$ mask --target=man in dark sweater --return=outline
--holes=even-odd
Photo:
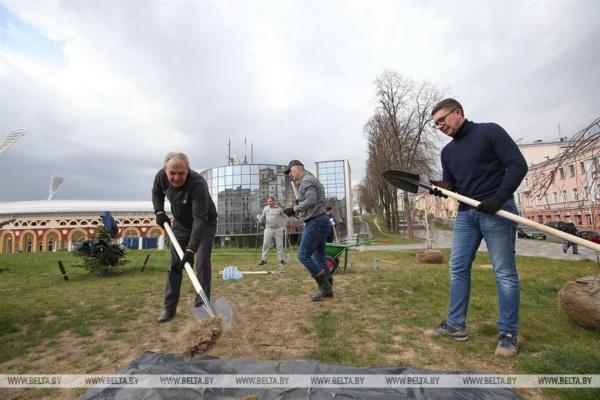
[[[180,260],[175,248],[171,245],[170,267],[168,273],[163,310],[158,318],[158,322],[165,322],[174,317],[179,299],[184,265],[187,261],[195,268],[195,272],[206,295],[210,300],[211,282],[211,255],[214,237],[216,233],[217,215],[216,208],[208,190],[206,181],[200,174],[190,169],[189,159],[185,154],[178,152],[170,152],[165,158],[164,167],[156,173],[152,190],[152,200],[157,224],[162,227],[167,223],[171,226],[171,221],[164,211],[165,196],[169,200],[173,217],[172,226],[173,232],[184,251],[184,257]],[[202,298],[197,294],[194,305],[198,307],[202,305]],[[196,263],[193,261],[197,254]]]
[[[497,321],[498,335],[495,354],[501,356],[512,356],[518,353],[519,303],[519,280],[515,263],[515,253],[516,223],[494,214],[501,209],[517,214],[513,194],[528,171],[526,161],[515,143],[501,126],[493,123],[475,123],[465,119],[462,105],[454,99],[444,99],[433,108],[432,115],[436,127],[453,140],[442,149],[441,158],[443,173],[443,181],[433,183],[482,202],[475,208],[461,203],[454,223],[452,252],[449,264],[450,274],[450,302],[447,317],[437,328],[425,331],[424,336],[448,336],[460,341],[468,340],[466,321],[470,294],[472,262],[482,240],[486,241],[496,280],[499,311]],[[441,195],[440,191],[436,189],[431,194]]]

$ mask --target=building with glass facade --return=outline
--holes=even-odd
[[[348,160],[334,160],[328,161],[316,162],[316,176],[324,187],[325,191],[327,206],[333,207],[333,214],[338,223],[338,235],[352,235],[353,231],[352,210],[351,173]]]
[[[219,215],[218,219],[217,236],[223,246],[227,240],[232,244],[237,242],[240,246],[252,244],[245,241],[244,237],[253,236],[260,232],[256,216],[261,212],[266,203],[267,196],[272,195],[276,197],[279,204],[284,207],[292,202],[292,194],[289,181],[284,172],[287,167],[286,165],[266,164],[243,164],[222,166],[204,170],[200,172],[207,182],[210,193],[215,204]]]

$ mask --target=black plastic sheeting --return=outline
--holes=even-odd
[[[197,388],[91,388],[80,400],[99,400],[112,399],[116,400],[143,399],[241,399],[248,398],[271,399],[352,399],[429,399],[488,400],[521,399],[512,389],[508,388],[456,388],[452,389],[412,388],[389,389],[373,388]],[[430,371],[399,367],[373,368],[361,368],[327,364],[312,360],[261,361],[245,359],[220,359],[207,356],[197,356],[189,361],[178,354],[165,354],[146,352],[127,366],[118,370],[115,374],[141,374],[148,375],[161,374],[208,375],[227,374],[341,374],[384,374],[389,375],[450,373]]]

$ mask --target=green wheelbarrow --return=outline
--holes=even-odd
[[[378,242],[378,239],[359,242],[357,238],[350,239],[345,243],[329,243],[329,242],[325,244],[325,253],[328,267],[332,274],[341,270],[341,272],[346,272],[347,267],[347,263],[348,253],[349,248],[371,243]],[[342,255],[344,256],[343,265],[344,266],[340,267],[340,258]],[[345,239],[341,239],[342,241]]]
[[[327,262],[327,266],[329,270],[333,273],[339,271],[340,257],[344,254],[344,260],[342,272],[346,272],[347,266],[348,250],[350,246],[342,244],[334,243],[325,243],[325,253]]]

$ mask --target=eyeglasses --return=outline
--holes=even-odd
[[[434,125],[438,128],[439,128],[444,124],[447,117],[449,115],[456,110],[456,108],[449,111],[443,116],[436,121],[434,121]]]

